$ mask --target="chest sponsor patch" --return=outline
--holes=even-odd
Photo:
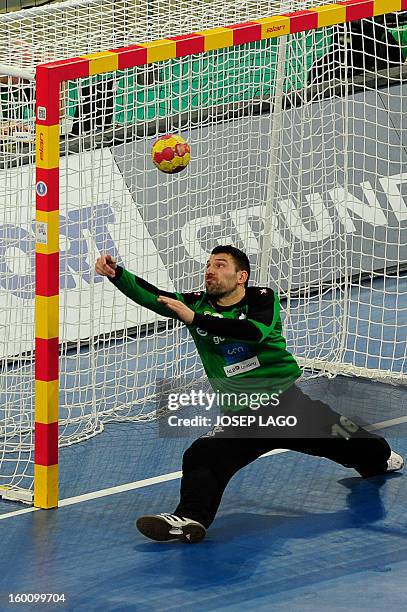
[[[232,342],[234,343],[229,343],[220,345],[219,349],[227,365],[236,363],[248,359],[254,355],[250,347],[237,342]]]
[[[260,363],[256,355],[248,359],[226,366],[223,368],[227,377],[229,377],[249,371],[254,369],[260,366]]]

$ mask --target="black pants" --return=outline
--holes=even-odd
[[[183,459],[180,502],[173,514],[197,520],[207,527],[213,522],[224,491],[229,481],[236,472],[256,459],[263,454],[277,448],[283,448],[330,459],[345,466],[354,468],[365,478],[385,471],[391,450],[385,439],[356,426],[330,408],[327,404],[310,398],[295,385],[280,396],[280,406],[262,409],[263,414],[293,414],[298,416],[301,438],[297,431],[293,431],[291,437],[279,437],[274,431],[263,433],[261,438],[255,433],[253,437],[241,432],[233,436],[217,431],[212,431],[198,439],[185,451]]]

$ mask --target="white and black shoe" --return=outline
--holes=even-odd
[[[167,541],[178,540],[189,543],[196,543],[202,540],[206,534],[206,528],[200,523],[191,519],[183,517],[179,517],[171,514],[163,513],[158,515],[149,515],[138,518],[136,522],[136,526],[143,535],[153,540],[160,541]]]
[[[405,462],[403,457],[399,454],[392,450],[389,458],[387,461],[387,468],[386,473],[390,473],[401,470],[405,467],[404,466]]]
[[[403,469],[405,462],[403,457],[399,454],[392,450],[389,458],[387,461],[387,465],[384,469],[380,471],[374,472],[364,469],[357,469],[357,470],[363,478],[368,478],[395,472]]]

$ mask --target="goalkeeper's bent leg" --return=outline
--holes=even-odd
[[[195,441],[184,453],[182,466],[183,474],[181,482],[180,501],[174,512],[175,515],[189,518],[201,522],[207,529],[213,521],[221,501],[223,493],[229,481],[236,472],[256,459],[270,448],[270,440],[214,437],[202,437]]]

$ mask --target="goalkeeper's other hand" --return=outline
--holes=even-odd
[[[107,276],[111,278],[115,278],[115,272],[117,265],[116,261],[111,255],[107,254],[98,258],[95,265],[95,272],[103,276]]]

